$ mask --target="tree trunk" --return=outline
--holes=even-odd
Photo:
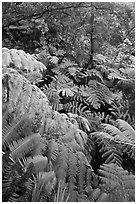
[[[84,69],[86,70],[87,69],[93,69],[93,58],[94,48],[93,35],[93,31],[94,17],[94,13],[92,3],[91,1],[91,13],[89,22],[90,30],[90,57],[88,62],[84,65]]]

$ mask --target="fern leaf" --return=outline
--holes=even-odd
[[[107,202],[109,198],[109,195],[105,193],[102,193],[96,201],[97,202]]]
[[[40,81],[41,77],[42,79],[42,74],[41,74],[36,71],[31,72],[33,73],[23,74],[28,81],[30,81],[30,83],[35,84]]]
[[[132,142],[119,130],[119,129],[112,125],[108,124],[102,124],[102,126],[103,126],[105,131],[111,135],[113,138],[114,136],[114,140],[120,141],[124,141],[130,143]]]
[[[114,163],[118,165],[119,166],[123,165],[122,164],[122,154],[120,150],[117,146],[117,145],[114,141],[112,136],[107,133],[101,132],[97,132],[93,133],[89,136],[93,137],[94,140],[95,138],[95,144],[96,142],[99,149],[99,154],[102,154],[99,156],[101,156],[105,163]]]
[[[100,176],[100,178],[104,184],[102,186],[107,193],[109,193],[109,201],[116,200],[114,201],[120,202],[127,201],[131,201],[131,199],[133,195],[133,189],[135,188],[134,181],[134,176],[129,174],[127,170],[126,172],[122,167],[118,167],[117,165],[112,164],[106,165],[108,164],[104,164],[103,167],[102,165],[98,171]],[[113,197],[117,195],[117,197]],[[129,190],[132,189],[131,191]],[[129,187],[128,185],[129,183]],[[131,193],[131,197],[130,195]]]
[[[59,95],[60,94],[60,92],[63,97],[65,96],[66,97],[70,97],[74,95],[73,91],[71,89],[67,88],[63,88],[58,91]]]
[[[57,159],[56,160],[54,164],[53,162],[53,169],[55,170],[58,180],[61,180],[65,178],[67,173],[68,165],[68,147],[64,145],[59,145],[59,151]]]
[[[5,68],[9,67],[12,62],[12,60],[9,52],[3,52],[2,55],[2,67]]]
[[[14,119],[14,113],[9,113],[9,112],[7,109],[3,115],[2,113],[2,127],[3,129],[7,126],[13,123]]]
[[[89,168],[90,166],[87,160],[87,159],[83,153],[81,152],[77,152],[78,160],[77,165],[77,169],[78,185],[78,190],[79,194],[82,194],[84,189],[86,185],[86,169],[87,165]]]
[[[57,194],[55,194],[54,198],[54,202],[68,202],[69,196],[71,195],[68,195],[70,194],[66,195],[67,193],[66,192],[67,186],[69,185],[65,184],[64,180],[62,180],[64,181],[60,180],[58,186]]]
[[[126,138],[130,138],[128,139],[133,143],[135,143],[135,132],[133,128],[125,121],[120,119],[119,118],[116,122],[117,126],[122,133],[123,133]]]
[[[87,134],[81,130],[78,129],[76,134],[75,135],[75,139],[76,141],[82,149],[83,150],[84,150],[84,146],[86,142],[87,136]]]
[[[48,164],[48,160],[47,157],[41,155],[37,155],[32,158],[29,157],[25,163],[25,167],[27,168],[31,162],[32,163],[34,164],[35,171],[36,173],[40,172],[44,172],[46,169]]]
[[[92,193],[90,197],[90,200],[94,202],[95,201],[98,199],[101,193],[101,190],[98,188],[96,188]]]
[[[19,118],[16,119],[16,120],[9,124],[5,124],[5,122],[3,122],[2,139],[2,144],[4,145],[8,145],[12,143],[13,141],[17,141],[17,140],[29,135],[31,131],[30,124],[30,119],[28,119],[28,116],[27,118],[25,114],[21,119]]]
[[[55,174],[52,170],[51,172],[41,172],[38,174],[36,179],[35,180],[35,184],[33,189],[31,198],[31,202],[43,202],[44,200],[45,195],[49,195],[54,187],[56,183],[56,179]]]
[[[38,134],[33,134],[23,139],[17,140],[19,141],[14,141],[13,144],[10,145],[11,154],[13,158],[14,159],[16,160],[20,158],[23,158],[25,155],[26,154],[31,151],[33,151],[33,154],[32,155],[37,151],[40,146],[40,135]]]
[[[48,156],[47,154],[49,161],[50,159],[53,164],[54,164],[54,163],[56,160],[58,156],[59,152],[59,148],[58,144],[55,140],[51,140],[48,145]]]
[[[128,144],[124,143],[122,143],[121,146],[122,146],[121,149],[124,154],[128,155],[128,157],[134,160],[135,160],[135,145]]]
[[[29,68],[29,63],[25,53],[23,50],[18,50],[18,54],[20,58],[22,66],[22,70],[28,72]]]
[[[11,197],[9,198],[8,202],[19,202],[19,195],[17,193],[13,193]]]
[[[15,66],[16,67],[21,68],[22,64],[21,66],[21,60],[16,49],[10,49],[9,51],[12,61],[12,62]]]
[[[71,201],[76,202],[77,200],[77,193],[76,184],[76,180],[77,166],[76,167],[77,162],[77,158],[75,154],[71,151],[69,151],[68,160],[68,193],[70,194],[69,201],[69,202],[73,202]]]
[[[48,172],[39,172],[39,173],[37,177],[38,184],[40,181],[40,183],[45,185],[46,184],[50,184],[48,185],[47,185],[45,191],[46,189],[50,192],[55,186],[57,181],[56,178],[56,176],[54,171],[50,171]]]

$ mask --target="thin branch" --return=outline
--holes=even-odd
[[[11,25],[15,25],[13,24],[20,22],[18,21],[34,18],[40,18],[48,12],[49,13],[50,12],[64,10],[74,8],[72,9],[79,8],[87,8],[92,6],[88,5],[90,6],[86,5],[88,6],[81,5],[81,3],[78,4],[80,5],[74,6],[70,6],[66,7],[56,8],[49,9],[45,8],[47,9],[45,10],[41,13],[35,13],[37,14],[33,13],[32,14],[28,16],[24,16],[19,19],[15,20],[11,22],[7,25],[3,25],[3,28],[8,27]]]

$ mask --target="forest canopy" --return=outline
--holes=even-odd
[[[135,201],[135,2],[2,2],[2,9],[2,153],[2,196],[3,202],[131,202]]]

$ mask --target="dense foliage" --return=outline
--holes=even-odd
[[[3,38],[2,59],[2,148],[3,152],[2,183],[3,202],[128,202],[135,201],[135,77],[134,21],[134,7],[133,3],[70,2],[3,2],[2,7],[3,16],[2,25]]]

